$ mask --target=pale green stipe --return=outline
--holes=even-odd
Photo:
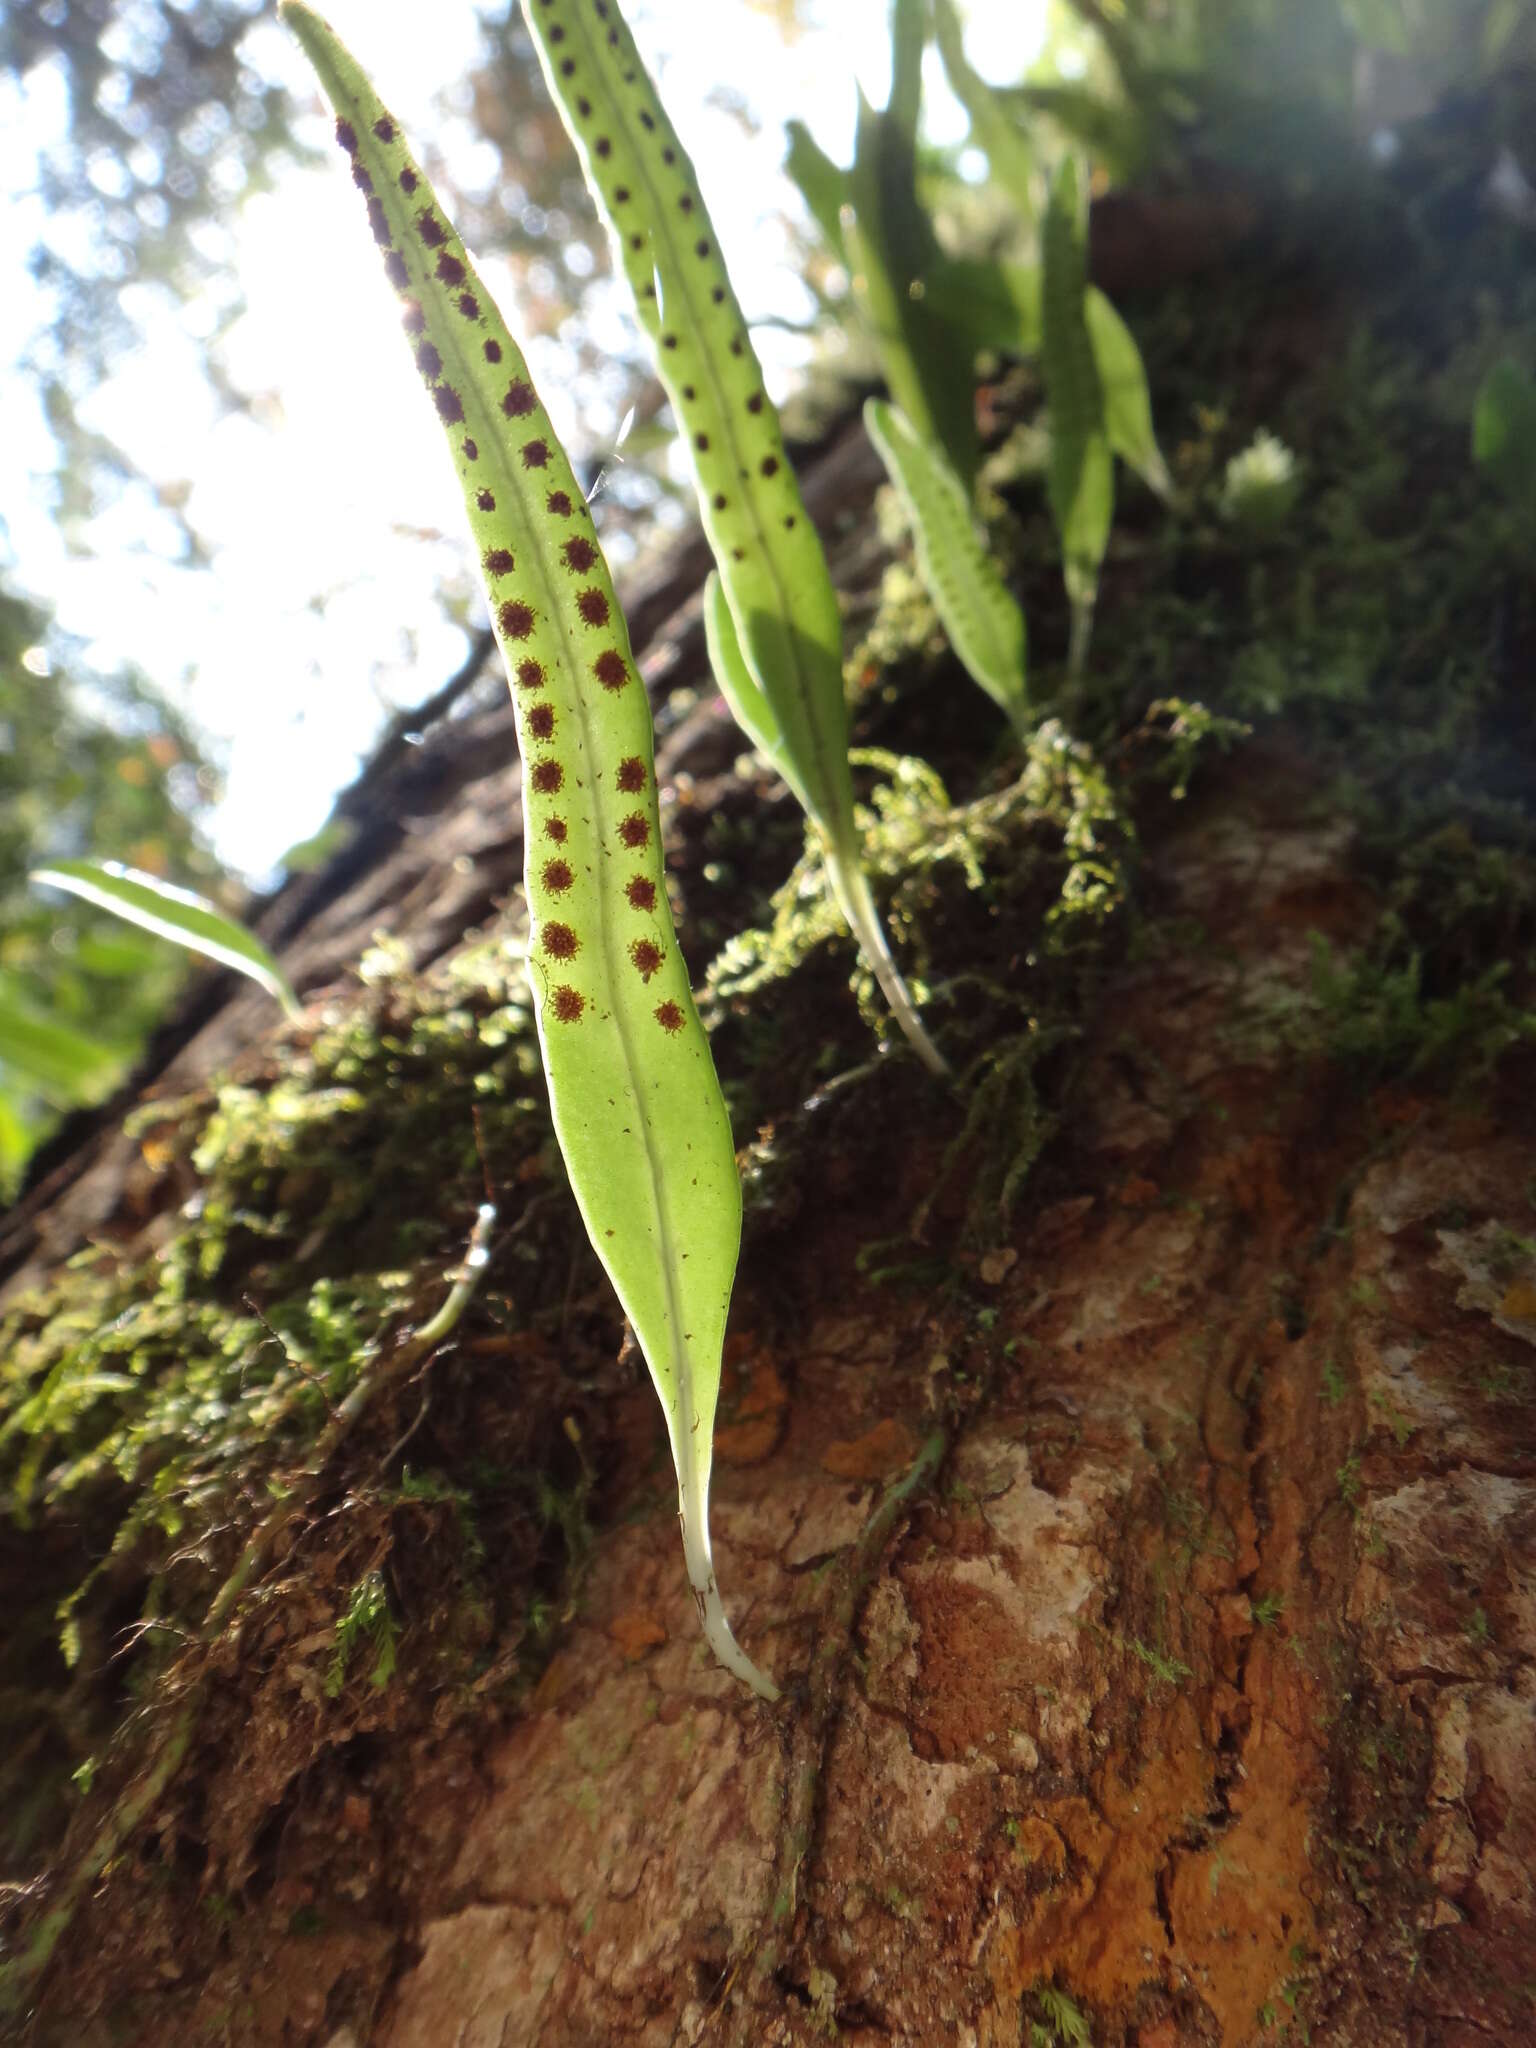
[[[777,1690],[737,1646],[726,1621],[709,1553],[708,1494],[724,1329],[740,1238],[741,1201],[729,1122],[670,919],[661,857],[650,717],[616,598],[580,489],[535,392],[523,357],[385,108],[326,24],[307,7],[285,0],[283,14],[305,48],[338,114],[338,139],[347,149],[430,396],[448,435],[512,688],[524,769],[525,884],[531,916],[529,970],[556,1134],[587,1230],[634,1330],[665,1410],[678,1483],[687,1569],[707,1638],[723,1664],[768,1700]]]
[[[1087,194],[1074,157],[1064,158],[1053,180],[1042,231],[1041,360],[1050,415],[1050,443],[1047,476],[1048,496],[1063,550],[1064,578],[1073,614],[1068,672],[1079,675],[1085,662],[1100,567],[1107,547],[1113,513],[1113,458],[1106,429],[1104,394],[1094,356],[1084,305],[1087,288]]]
[[[274,957],[255,937],[204,898],[116,862],[61,860],[30,873],[29,880],[68,892],[135,925],[242,974],[269,992],[292,1021],[301,1014],[297,997]]]
[[[933,1073],[948,1071],[924,1030],[889,951],[863,875],[848,761],[840,610],[819,538],[809,519],[694,175],[614,0],[532,0],[526,14],[545,73],[603,213],[694,466],[702,522],[720,573],[742,658],[775,719],[786,775],[817,829],[833,889],[900,1028]]]
[[[986,155],[994,182],[1000,186],[1025,222],[1032,225],[1037,217],[1034,157],[1022,131],[992,88],[974,69],[966,56],[959,14],[952,0],[933,0],[935,36],[948,82],[971,119],[973,140]]]
[[[1022,741],[1032,730],[1026,678],[1027,639],[1024,612],[1010,593],[978,534],[964,490],[938,449],[926,443],[899,411],[872,397],[864,407],[865,427],[905,505],[912,524],[920,573],[956,654],[971,675],[1008,718]]]

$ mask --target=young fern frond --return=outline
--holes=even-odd
[[[584,500],[517,347],[388,111],[327,25],[306,6],[284,0],[283,15],[305,48],[337,112],[337,137],[350,159],[420,373],[449,440],[513,693],[524,772],[525,885],[531,916],[529,970],[556,1134],[587,1230],[635,1332],[665,1410],[678,1481],[687,1568],[707,1637],[722,1662],[766,1699],[777,1692],[731,1637],[710,1561],[708,1490],[724,1328],[739,1245],[741,1202],[729,1121],[670,918],[661,857],[650,715],[607,568]]]
[[[1028,739],[1031,723],[1026,680],[1027,635],[1024,615],[979,537],[964,490],[938,449],[925,442],[903,415],[887,403],[871,398],[864,408],[865,427],[905,505],[913,527],[919,570],[953,647],[969,674],[1006,714],[1021,740]]]
[[[1047,492],[1063,550],[1065,582],[1073,616],[1068,672],[1080,675],[1086,657],[1100,567],[1107,547],[1113,514],[1113,457],[1106,427],[1104,390],[1095,358],[1085,307],[1087,287],[1087,194],[1075,158],[1068,154],[1056,170],[1043,223],[1041,307],[1042,367],[1051,418]]]
[[[891,955],[863,872],[848,760],[839,607],[819,538],[808,518],[693,169],[657,96],[615,0],[533,0],[526,13],[545,72],[614,243],[694,466],[702,521],[719,571],[741,659],[781,735],[776,764],[816,826],[838,900],[900,1027],[933,1072],[948,1071],[924,1030]]]

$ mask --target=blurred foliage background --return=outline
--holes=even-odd
[[[0,500],[0,1197],[20,1186],[30,1155],[68,1109],[101,1100],[124,1076],[187,969],[171,947],[28,888],[27,870],[50,858],[91,855],[125,861],[240,906],[244,885],[216,860],[224,761],[199,720],[196,681],[210,654],[118,619],[109,597],[86,633],[55,623],[55,594],[132,557],[217,590],[221,556],[199,516],[198,452],[148,459],[152,433],[127,438],[104,427],[100,395],[148,359],[193,365],[214,419],[266,434],[280,424],[285,400],[237,362],[254,202],[320,176],[325,132],[266,0],[0,0],[0,125],[14,135],[2,163],[13,201],[0,259],[15,266],[10,321],[0,320],[12,454]],[[1064,146],[1089,152],[1099,193],[1117,182],[1211,191],[1234,173],[1294,190],[1354,178],[1390,152],[1396,126],[1536,59],[1531,0],[1040,0],[1028,62],[1011,72],[1025,0],[974,0],[957,10],[969,60],[996,90],[983,117],[928,53],[918,184],[951,255],[1018,253],[1025,221],[998,163],[1000,152],[1042,180]],[[461,48],[470,60],[436,87],[436,125],[416,125],[429,168],[473,245],[515,290],[518,322],[546,346],[534,366],[572,395],[591,478],[605,472],[605,534],[622,562],[679,524],[662,397],[608,289],[608,255],[515,5],[461,0],[431,10],[431,60]],[[876,360],[854,314],[846,271],[787,177],[742,198],[771,222],[780,271],[800,281],[747,296],[770,337],[777,378],[871,379]],[[881,58],[838,0],[721,0],[709,39],[723,53],[737,41],[728,13],[811,60],[851,139],[855,72]],[[447,639],[406,636],[398,661],[418,702],[440,684],[476,615],[451,529],[431,573]],[[805,107],[774,102],[762,75],[722,73],[706,97],[713,113],[782,156],[783,125]],[[630,10],[641,41],[676,54],[698,44],[697,9],[655,0]],[[1531,174],[1527,138],[1501,129],[1495,92],[1488,139],[1490,176]],[[378,683],[352,715],[356,755],[400,697]],[[353,573],[313,563],[314,609]],[[373,10],[335,10],[366,58]],[[738,272],[768,274],[767,245],[728,251]],[[422,556],[443,536],[429,525],[403,537]],[[176,408],[164,384],[146,402]]]

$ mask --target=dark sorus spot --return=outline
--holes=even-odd
[[[514,556],[511,551],[505,548],[495,548],[485,551],[482,557],[483,566],[487,576],[500,577],[512,573],[515,566]]]
[[[372,194],[375,189],[370,175],[360,162],[353,162],[351,174],[353,182],[358,189],[367,194]]]
[[[563,766],[558,760],[547,759],[537,762],[534,766],[530,778],[533,788],[541,794],[554,794],[562,787],[564,778]]]
[[[610,28],[607,35],[607,42],[610,47],[617,47],[619,42],[619,37],[617,29]]]
[[[576,108],[579,118],[585,119],[590,117],[592,110],[590,101],[583,97],[577,97]]]
[[[445,285],[456,288],[464,283],[466,274],[464,264],[444,251],[440,254],[435,269],[435,274]]]
[[[769,455],[762,460],[759,466],[760,472],[764,477],[771,477],[777,473],[779,466],[776,456]]]
[[[724,287],[720,286],[716,286],[712,290],[711,294],[712,302],[718,305],[724,303],[725,297],[726,296]]]
[[[424,209],[417,217],[417,231],[424,244],[430,248],[440,247],[447,241],[447,234],[430,209]]]
[[[487,489],[480,489],[476,495],[476,502],[479,509],[486,513],[494,512],[496,508],[496,501],[493,493]]]
[[[600,654],[593,664],[593,672],[604,687],[615,691],[624,688],[629,679],[627,665],[617,650],[609,649]]]
[[[722,510],[726,508],[728,500],[725,494],[716,492],[712,500],[713,509]]]
[[[764,396],[763,392],[757,392],[746,401],[746,408],[749,413],[757,414],[762,411],[764,403]]]
[[[335,132],[337,142],[350,154],[355,153],[358,145],[355,131],[349,123],[342,119],[337,119]]]
[[[693,197],[685,192],[678,200],[679,209],[686,213],[691,212],[693,205]]]
[[[639,115],[640,124],[649,132],[655,129],[655,121],[648,111],[642,110]]]
[[[478,319],[480,315],[480,307],[478,299],[472,293],[466,292],[461,294],[457,302],[461,315],[468,319]]]
[[[531,707],[527,715],[528,730],[533,737],[543,740],[553,737],[556,721],[554,709],[548,703],[539,703]]]
[[[626,204],[629,200],[631,195],[628,186],[619,186],[614,189],[613,196],[615,204]]]
[[[463,454],[470,463],[478,460],[478,446],[472,438],[466,437],[461,445]]]
[[[700,432],[695,437],[695,445],[701,451],[708,451],[710,444],[708,434]]]
[[[432,395],[436,409],[445,424],[454,424],[463,421],[464,413],[460,396],[451,385],[442,384],[433,387]]]
[[[678,345],[678,338],[676,334],[665,334],[663,337],[663,347],[669,350],[675,350]]]
[[[665,147],[662,153],[662,160],[665,165],[670,166],[674,164],[676,160],[676,155],[674,150],[670,147]]]
[[[637,251],[643,248],[644,244],[644,235],[638,232],[631,235],[629,239],[629,245],[631,249]]]
[[[574,874],[565,860],[551,859],[544,864],[541,874],[542,885],[552,894],[564,893],[574,885]]]
[[[392,246],[392,239],[387,219],[381,202],[375,197],[370,197],[367,202],[367,211],[369,224],[375,240],[379,246],[386,249]]]
[[[400,172],[398,182],[402,190],[408,195],[413,194],[417,188],[418,180],[414,171],[409,168],[405,168]]]
[[[735,338],[730,344],[730,352],[733,356],[740,357],[743,353],[743,341],[739,338]]]
[[[711,251],[711,246],[707,238],[700,238],[695,244],[695,254],[700,258],[707,258]]]
[[[423,333],[426,325],[426,315],[419,301],[413,299],[408,301],[402,314],[402,325],[407,333],[414,336]]]
[[[645,912],[655,911],[657,897],[656,884],[649,878],[638,874],[628,881],[625,891],[628,902],[633,908]]]
[[[696,395],[695,387],[691,385],[686,385],[682,387],[682,396],[687,401],[692,401]]]
[[[385,256],[384,266],[386,275],[393,286],[398,290],[404,290],[409,280],[409,272],[403,257],[397,252],[392,251]]]
[[[557,44],[564,41],[565,33],[563,27],[557,25],[550,28],[548,32],[548,39],[551,44]]]
[[[396,130],[392,120],[385,116],[373,123],[373,134],[383,143],[388,144],[394,141],[396,134]]]
[[[597,138],[594,146],[597,156],[604,159],[608,158],[611,153],[611,141],[607,136]]]
[[[593,544],[583,537],[575,536],[562,543],[561,553],[568,569],[577,573],[585,572],[591,568],[597,559],[597,551]]]
[[[645,815],[638,811],[627,815],[619,824],[618,833],[622,843],[632,849],[644,847],[650,842],[650,823]]]
[[[662,949],[651,939],[640,939],[632,942],[628,950],[632,961],[644,980],[648,982],[664,963]]]
[[[685,1020],[684,1012],[676,1002],[670,1000],[658,1005],[654,1013],[657,1020],[669,1034],[676,1034],[684,1028]]]
[[[525,690],[535,690],[544,686],[546,679],[545,671],[538,661],[530,657],[520,662],[516,671],[516,680],[518,685]]]
[[[574,75],[577,68],[575,60],[571,58],[565,58],[561,63],[559,68],[562,76],[569,78]]]
[[[656,288],[653,281],[647,281],[642,288],[643,296],[653,299],[656,297]]]
[[[502,355],[502,351],[498,342],[494,338],[485,340],[483,347],[483,353],[486,361],[493,364],[500,362]]]
[[[570,959],[579,951],[579,941],[575,932],[570,926],[559,922],[551,922],[542,926],[540,934],[541,948],[548,956],[559,959]]]
[[[523,444],[520,452],[524,468],[542,468],[546,466],[549,458],[548,444],[543,439],[536,439]]]
[[[421,374],[428,379],[436,378],[440,374],[442,367],[442,360],[438,350],[429,340],[424,340],[419,343],[415,353],[416,365]]]
[[[616,788],[623,793],[638,793],[646,787],[646,771],[644,763],[639,756],[630,756],[621,761],[615,775]]]
[[[585,999],[578,991],[566,984],[553,990],[551,1004],[555,1017],[562,1022],[574,1022],[579,1020],[585,1008]]]
[[[568,836],[568,828],[565,820],[557,816],[547,819],[544,826],[544,835],[557,844],[565,843]]]
[[[792,530],[796,524],[796,516],[792,514],[785,515],[783,523],[786,530]]]
[[[505,637],[514,641],[521,641],[530,636],[534,628],[534,616],[532,610],[525,602],[510,600],[499,606],[498,619]]]
[[[573,509],[572,502],[567,494],[562,491],[554,491],[548,494],[546,501],[547,509],[553,514],[563,517],[571,516]]]
[[[745,559],[745,550],[738,546],[732,548],[732,560],[741,561]]]
[[[589,587],[578,592],[576,602],[578,612],[584,623],[591,627],[601,627],[608,622],[610,611],[608,600],[600,589]]]
[[[501,399],[501,408],[508,417],[525,416],[534,410],[537,402],[535,392],[529,383],[522,379],[514,379]]]

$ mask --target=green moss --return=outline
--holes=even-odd
[[[86,1749],[105,1745],[124,1700],[151,1689],[166,1659],[195,1636],[246,1535],[287,1486],[360,1374],[438,1304],[489,1178],[524,1197],[471,1317],[500,1343],[561,1314],[583,1243],[554,1161],[520,959],[503,947],[478,948],[426,982],[386,975],[302,1045],[279,1048],[269,1074],[141,1110],[132,1124],[159,1212],[132,1240],[96,1240],[0,1317],[0,1507],[31,1532],[39,1560],[5,1713],[34,1739],[62,1658],[82,1671],[70,1735],[58,1745],[61,1785]],[[394,1516],[423,1539],[441,1521],[458,1534],[438,1551],[443,1609],[432,1621],[467,1670],[492,1627],[479,1577],[481,1513],[507,1521],[529,1532],[520,1552],[563,1560],[549,1583],[506,1581],[501,1623],[540,1654],[533,1610],[584,1551],[578,1479],[546,1516],[532,1496],[533,1472],[416,1472],[391,1487],[379,1466],[388,1438],[350,1491],[327,1538],[345,1553],[349,1518],[388,1552]],[[399,1628],[423,1617],[362,1596],[380,1590],[376,1559],[336,1593],[337,1641],[326,1689],[335,1697],[352,1671],[351,1638],[364,1625],[375,1647],[368,1669],[381,1684]],[[43,1822],[5,1800],[29,1837]],[[57,1648],[45,1639],[48,1611],[56,1612]]]

